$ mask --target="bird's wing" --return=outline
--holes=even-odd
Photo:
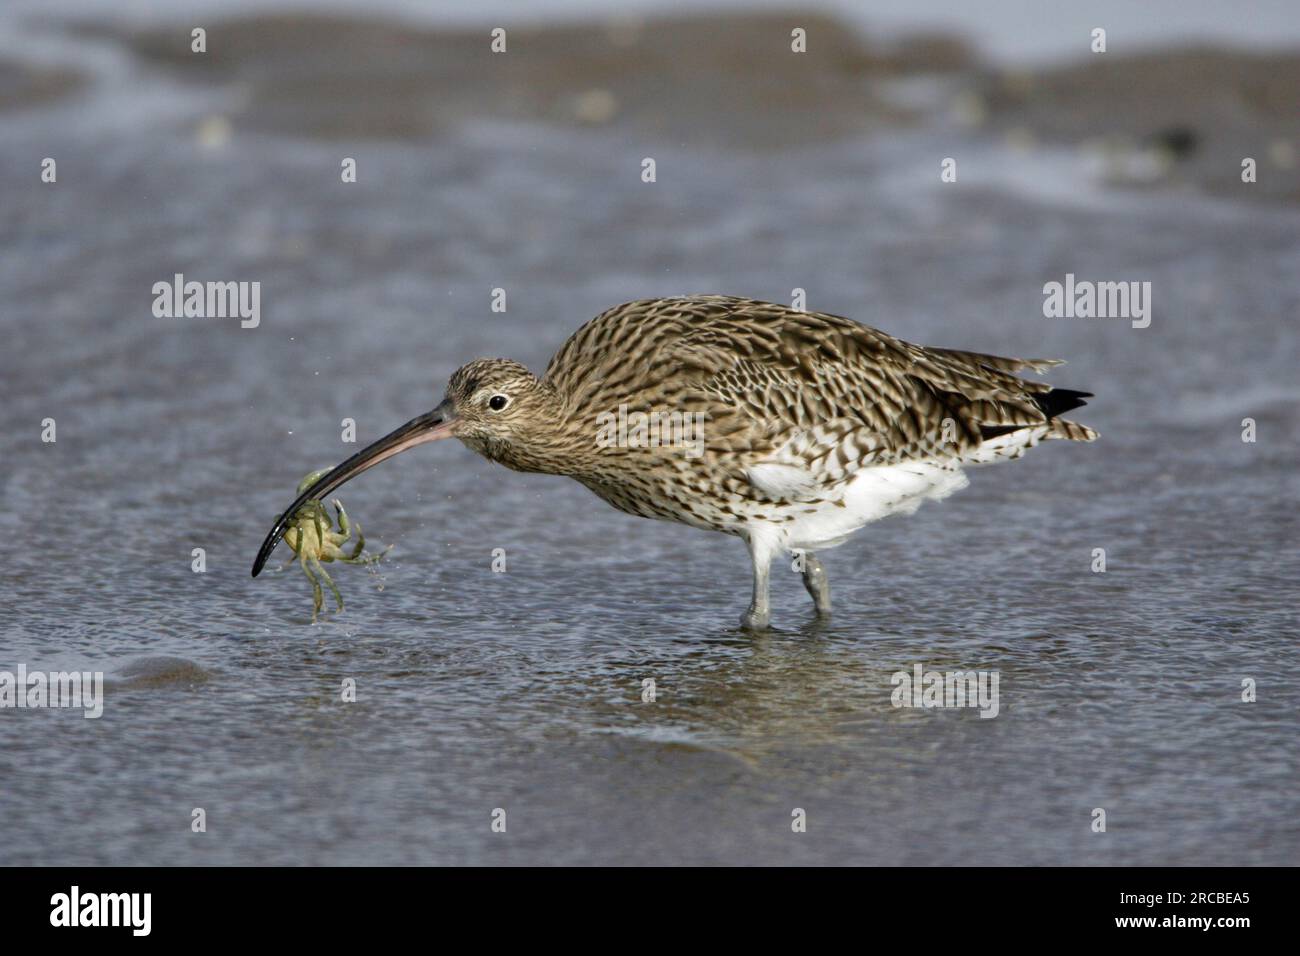
[[[863,468],[916,460],[956,463],[970,458],[985,440],[1022,428],[1040,425],[1043,437],[1090,439],[1092,431],[1054,417],[1060,410],[1080,404],[1079,394],[1014,376],[1020,370],[1042,371],[1058,363],[917,346],[840,316],[796,310],[776,304],[719,296],[693,296],[630,302],[612,308],[579,328],[554,356],[544,376],[566,400],[570,417],[585,421],[620,408],[705,413],[704,445],[712,466],[766,498],[793,500],[821,496]]]
[[[796,500],[821,493],[865,467],[921,459],[958,464],[992,434],[1034,425],[1055,426],[1041,397],[1052,393],[1049,385],[1017,378],[1011,372],[1026,368],[1040,370],[1058,364],[1049,360],[1025,360],[916,346],[845,318],[822,313],[806,313],[773,304],[719,297],[697,297],[683,303],[676,317],[679,327],[663,354],[678,381],[692,383],[691,392],[709,403],[711,415],[705,446],[716,454],[732,456],[751,484],[767,497]]]

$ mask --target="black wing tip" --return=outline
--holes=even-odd
[[[1066,412],[1087,405],[1085,399],[1094,397],[1094,393],[1068,389],[1054,388],[1048,392],[1034,395],[1033,399],[1049,420]]]
[[[1084,399],[1094,397],[1094,393],[1067,389],[1056,388],[1048,392],[1032,395],[1034,403],[1041,409],[1048,420],[1053,419],[1060,415],[1073,409],[1088,405]],[[987,440],[1031,426],[1020,424],[1014,425],[980,425],[981,440]]]

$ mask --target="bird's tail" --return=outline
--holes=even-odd
[[[1092,429],[1074,422],[1067,421],[1057,417],[1063,413],[1087,405],[1085,399],[1093,397],[1093,393],[1053,387],[1051,391],[1034,396],[1034,401],[1049,418],[1049,430],[1043,437],[1050,439],[1062,439],[1080,441],[1093,441],[1098,437],[1098,433]]]

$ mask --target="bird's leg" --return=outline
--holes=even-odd
[[[319,614],[323,605],[323,596],[320,584],[318,580],[313,574],[309,566],[305,553],[300,554],[300,563],[304,573],[313,586],[313,603],[312,623],[316,623]]]
[[[821,616],[829,616],[831,612],[831,603],[828,577],[822,565],[815,555],[810,552],[803,552],[803,562],[802,579],[806,589],[814,601],[817,613]]]
[[[770,619],[769,588],[769,572],[773,551],[766,540],[756,535],[750,535],[747,540],[753,566],[753,595],[750,607],[741,617],[741,626],[753,630],[767,630]]]
[[[322,578],[331,591],[336,601],[337,607],[337,611],[341,612],[344,608],[343,600],[339,591],[330,576],[317,559],[313,558],[311,562],[314,570],[319,577]]]

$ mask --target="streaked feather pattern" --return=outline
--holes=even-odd
[[[1012,374],[1025,369],[1040,372],[1061,364],[1055,360],[1011,358],[913,345],[845,318],[751,300],[711,295],[629,302],[609,310],[579,329],[557,353],[543,378],[563,399],[572,428],[623,405],[640,412],[674,409],[706,414],[705,455],[693,461],[674,449],[602,449],[567,471],[622,509],[733,532],[749,520],[793,521],[792,506],[843,502],[851,482],[864,471],[915,462],[942,472],[1016,456],[1046,437],[1090,441],[1097,435],[1087,427],[1048,416],[1042,403],[1052,386]],[[955,481],[912,477],[891,510],[912,508],[914,500],[954,490]]]

